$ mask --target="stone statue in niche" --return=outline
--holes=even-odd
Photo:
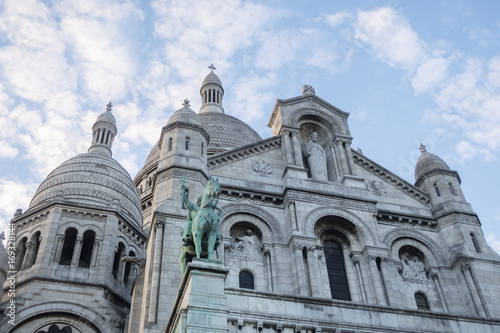
[[[411,255],[408,253],[404,253],[401,259],[403,264],[402,274],[403,280],[426,280],[425,267],[424,263],[422,261],[419,257],[415,255]]]
[[[318,137],[318,132],[312,132],[309,137],[309,141],[305,146],[305,150],[304,154],[307,158],[307,160],[311,174],[312,179],[317,180],[324,181],[328,181],[326,162],[326,157],[324,149],[321,145],[317,143]]]
[[[245,235],[241,237],[234,237],[234,239],[231,246],[231,250],[235,251],[247,256],[255,254],[260,252],[260,248],[261,246],[259,241],[257,237],[253,233],[250,229],[245,231]]]

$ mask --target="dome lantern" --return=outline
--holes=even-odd
[[[111,149],[113,141],[117,133],[116,120],[111,112],[112,106],[111,102],[109,102],[106,108],[106,111],[100,115],[99,115],[94,124],[92,130],[92,143],[89,148],[88,152],[94,152],[103,154],[109,157],[113,156],[112,155],[112,150]]]
[[[213,64],[208,67],[211,71],[205,78],[203,82],[200,90],[200,94],[202,103],[199,113],[213,112],[220,113],[225,113],[222,106],[222,102],[224,94],[224,90],[220,79],[214,72],[215,67]]]

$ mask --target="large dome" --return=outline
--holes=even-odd
[[[424,150],[421,155],[416,164],[415,171],[415,181],[418,181],[419,178],[425,174],[431,171],[438,170],[450,170],[449,166],[441,158],[434,154],[430,153]]]
[[[262,140],[259,134],[248,125],[242,121],[232,116],[223,113],[206,112],[198,114],[200,118],[204,128],[209,135],[210,139],[208,147],[209,153],[223,152]]]
[[[142,228],[141,203],[135,186],[129,174],[116,160],[101,153],[89,152],[91,153],[82,154],[68,160],[51,172],[38,188],[30,204],[30,208],[57,199],[61,199],[89,207],[116,208],[135,222],[137,227]]]

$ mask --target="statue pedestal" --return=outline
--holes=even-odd
[[[175,304],[165,332],[186,332],[190,333],[215,332],[228,332],[227,315],[228,308],[226,298],[224,292],[224,281],[229,269],[223,266],[222,261],[218,260],[194,259],[189,263],[183,278]]]

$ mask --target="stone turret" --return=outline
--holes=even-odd
[[[220,79],[214,72],[215,67],[214,65],[210,65],[211,72],[206,76],[201,86],[200,93],[202,101],[202,105],[199,112],[201,113],[208,112],[225,113],[222,106],[222,102],[224,94],[224,90]]]
[[[107,106],[106,111],[99,116],[93,126],[92,131],[93,132],[92,139],[92,143],[88,151],[89,153],[94,152],[100,153],[110,157],[112,156],[112,151],[111,149],[113,141],[117,133],[116,120],[111,112],[112,106],[111,101]]]

